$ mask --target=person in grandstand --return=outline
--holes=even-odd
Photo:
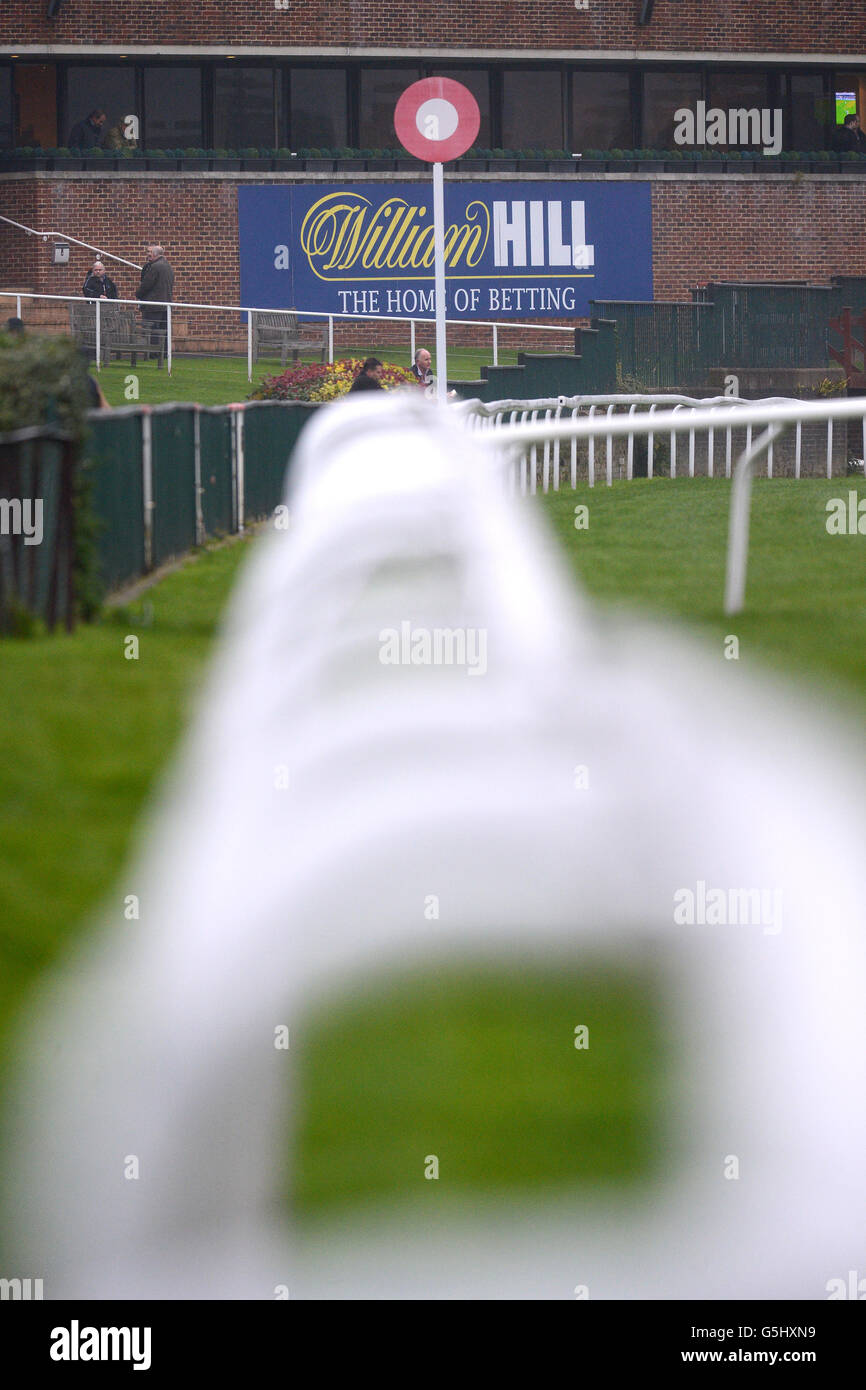
[[[381,384],[381,376],[384,364],[378,359],[372,356],[365,359],[361,369],[350,388],[349,393],[374,390],[384,390]]]
[[[836,127],[834,139],[834,146],[840,152],[853,152],[866,154],[866,135],[860,126],[859,117],[853,113],[846,116],[842,125]]]
[[[102,137],[102,128],[107,118],[104,109],[96,108],[89,113],[87,117],[75,124],[70,131],[68,143],[69,148],[75,148],[85,150],[101,145]]]
[[[82,291],[83,296],[90,299],[98,298],[103,299],[118,299],[118,291],[116,285],[106,274],[104,264],[97,259],[85,279]]]

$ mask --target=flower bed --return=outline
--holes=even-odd
[[[292,400],[312,402],[329,402],[347,393],[363,364],[361,359],[342,359],[332,364],[302,364],[291,368],[279,375],[264,377],[260,385],[248,396],[249,400]],[[387,390],[417,384],[410,370],[391,364],[384,364],[380,385]]]

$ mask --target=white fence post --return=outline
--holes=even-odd
[[[725,601],[725,615],[733,615],[740,612],[744,606],[748,553],[751,486],[754,463],[784,429],[784,424],[769,424],[753,447],[750,443],[737,462],[732,490],[726,570]]]
[[[146,572],[153,568],[153,512],[154,508],[152,470],[152,424],[150,407],[144,406],[141,412],[141,442],[144,540],[144,567]]]
[[[172,372],[172,306],[167,303],[166,328],[166,362],[167,374],[170,376]]]
[[[498,330],[497,325],[493,324],[493,346],[492,344],[493,362],[494,366],[498,365]]]
[[[329,315],[328,320],[328,345],[329,363],[333,365],[334,359],[334,322],[333,315]]]
[[[101,302],[98,297],[95,301],[95,341],[96,369],[99,373],[101,366]]]
[[[237,516],[238,520],[237,531],[243,533],[245,525],[245,468],[244,445],[244,405],[240,403],[233,406],[234,414],[236,441]]]
[[[203,489],[201,478],[201,461],[200,406],[196,403],[193,408],[194,413],[193,418],[194,474],[196,545],[203,545],[206,538],[202,501]]]
[[[248,381],[252,382],[253,350],[253,319],[255,311],[251,309],[248,314],[247,353]]]

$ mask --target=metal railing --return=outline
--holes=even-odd
[[[390,322],[407,323],[410,328],[410,355],[414,361],[416,341],[416,324],[436,325],[433,317],[378,314],[374,316],[344,312],[329,313],[290,306],[248,306],[178,301],[174,302],[117,298],[103,302],[140,308],[143,302],[154,308],[167,310],[165,355],[167,370],[171,375],[173,356],[173,329],[172,312],[177,309],[246,314],[248,380],[252,381],[254,353],[254,315],[261,313],[291,313],[301,320],[320,319],[328,322],[328,362],[334,362],[334,324],[336,320],[354,321],[367,323]],[[101,301],[80,295],[60,295],[12,290],[0,291],[0,298],[15,299],[17,316],[21,318],[22,300],[39,300],[69,303],[93,303],[96,307],[96,343],[94,365],[98,372],[101,368]],[[574,326],[449,319],[448,324],[492,329],[493,366],[498,365],[499,330],[512,330],[575,335]]]
[[[109,252],[104,252],[99,248],[70,235],[53,231],[43,231],[26,226],[4,215],[0,215],[0,221],[8,224],[31,235],[39,237],[44,243],[52,239],[64,242],[71,242],[86,249],[93,251],[102,259],[110,259],[126,265],[141,272],[142,266]]]
[[[866,455],[866,398],[806,402],[780,398],[755,401],[724,397],[701,401],[673,396],[591,397],[542,401],[465,402],[455,408],[478,439],[496,449],[508,448],[512,455],[511,484],[525,494],[536,492],[540,476],[542,491],[559,489],[562,443],[570,444],[568,475],[573,488],[577,486],[577,445],[583,439],[587,444],[587,483],[595,485],[595,443],[601,436],[605,442],[605,478],[608,485],[613,484],[613,440],[627,440],[627,478],[633,477],[634,439],[647,437],[647,477],[652,477],[653,444],[657,435],[670,437],[670,477],[677,477],[676,438],[683,433],[689,436],[689,476],[695,476],[695,438],[703,432],[707,440],[708,476],[713,476],[713,445],[716,431],[726,434],[725,477],[733,479],[726,568],[725,613],[736,614],[744,607],[747,569],[751,483],[757,461],[766,454],[768,478],[773,477],[773,449],[782,434],[792,424],[795,428],[794,478],[802,476],[803,427],[827,422],[826,478],[833,478],[834,422],[859,421],[864,459]],[[745,445],[732,468],[732,431],[745,431]]]

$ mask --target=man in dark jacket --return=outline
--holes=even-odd
[[[364,362],[361,369],[350,388],[348,393],[373,390],[383,390],[380,379],[383,368],[383,363],[374,357],[368,357]]]
[[[855,114],[850,114],[845,117],[843,124],[837,127],[834,136],[834,148],[840,152],[849,152],[866,153],[866,135],[860,128],[859,117]]]
[[[118,299],[118,292],[115,283],[106,275],[104,265],[101,261],[97,260],[88,274],[85,280],[82,291],[83,296],[90,299],[99,298]]]
[[[167,310],[164,303],[173,301],[174,271],[165,258],[162,246],[153,245],[148,247],[137,295],[138,300],[142,302],[141,311],[144,326],[150,330],[152,344],[156,339],[158,334],[167,332]],[[151,305],[148,301],[164,301]]]
[[[96,108],[83,120],[75,124],[71,129],[68,142],[69,147],[84,150],[93,148],[101,143],[102,127],[106,120],[106,112],[100,108]]]

